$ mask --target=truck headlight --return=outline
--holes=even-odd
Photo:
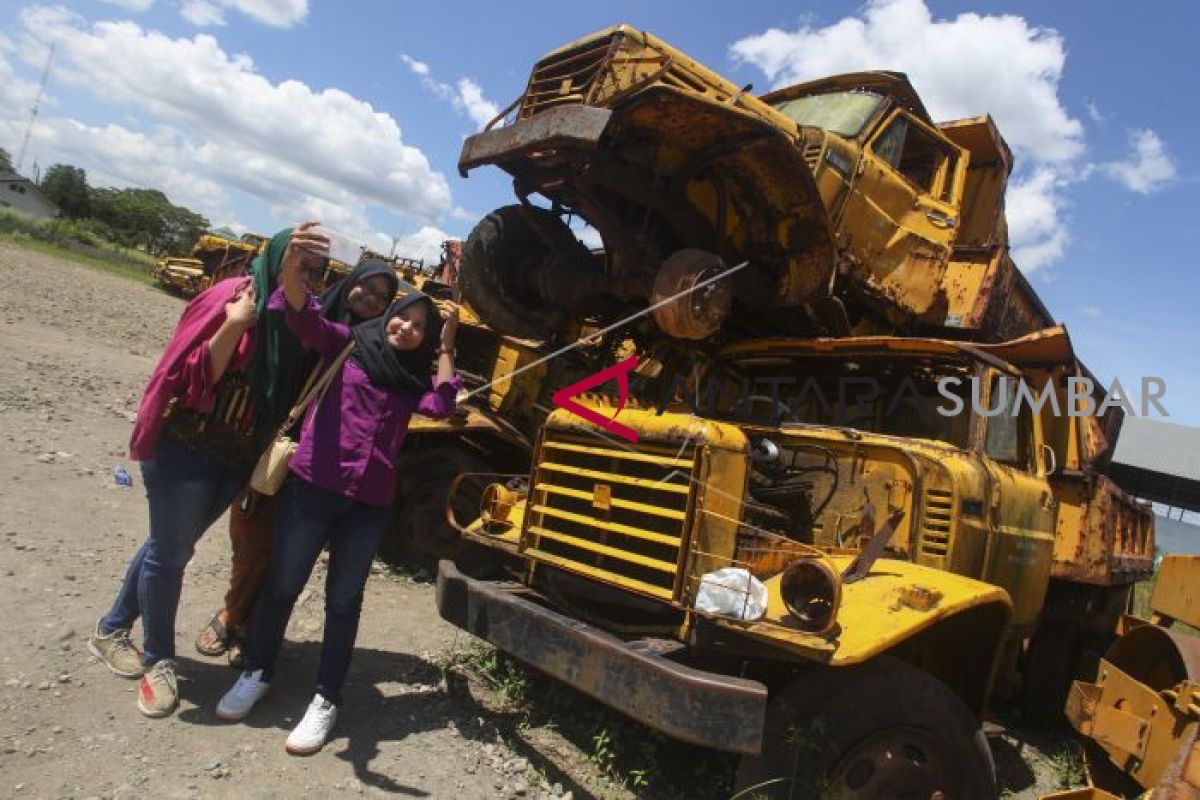
[[[792,562],[785,568],[779,583],[779,590],[784,604],[793,617],[793,622],[803,631],[815,634],[824,633],[834,626],[840,601],[841,579],[822,558],[804,558]]]
[[[520,499],[517,492],[500,483],[491,483],[484,489],[481,501],[481,518],[488,532],[493,532],[497,529],[504,531],[512,527],[508,520],[513,507]]]

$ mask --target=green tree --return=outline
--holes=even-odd
[[[154,255],[186,253],[198,237],[209,225],[208,219],[185,208],[173,205],[161,191],[153,189],[129,188],[122,189],[100,188],[91,191],[91,205],[94,218],[114,231],[119,241],[128,246],[139,247]]]
[[[80,168],[63,164],[55,164],[47,170],[40,184],[41,191],[49,199],[56,204],[65,216],[72,219],[79,219],[88,216],[90,211],[90,200],[85,171]]]
[[[9,171],[13,171],[13,167],[10,155],[7,150],[0,148],[0,170]]]

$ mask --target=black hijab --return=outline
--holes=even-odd
[[[432,389],[432,363],[441,338],[442,319],[431,297],[400,281],[400,288],[405,294],[394,301],[386,312],[381,316],[354,326],[353,333],[355,345],[350,357],[363,368],[375,386],[397,393],[421,394]],[[413,350],[401,351],[393,349],[386,339],[387,322],[415,303],[426,303],[427,318],[424,336],[420,345]]]
[[[388,282],[390,295],[394,296],[398,290],[400,282],[390,264],[380,259],[368,258],[360,261],[347,276],[326,290],[320,297],[321,313],[326,319],[348,325],[353,325],[356,321],[348,305],[347,300],[350,291],[354,286],[378,275],[384,275]]]

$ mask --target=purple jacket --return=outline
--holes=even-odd
[[[371,506],[389,506],[394,498],[396,479],[394,461],[400,452],[413,412],[433,418],[448,418],[454,411],[461,381],[457,376],[424,394],[398,394],[374,386],[360,365],[348,358],[328,387],[319,405],[307,409],[298,446],[289,466],[291,472],[308,482]],[[283,310],[289,327],[302,342],[324,356],[323,366],[333,360],[352,339],[351,327],[322,318],[319,305],[310,294],[302,311],[294,311],[287,302],[281,287],[269,299],[268,310]]]

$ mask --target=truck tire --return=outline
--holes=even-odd
[[[492,472],[491,467],[478,456],[460,447],[440,446],[431,449],[403,452],[396,462],[398,484],[391,526],[379,548],[380,558],[394,564],[409,562],[432,568],[442,558],[454,560],[463,571],[472,574],[486,573],[487,558],[484,549],[469,544],[447,523],[445,508],[451,484],[461,473]],[[478,514],[483,490],[489,481],[485,476],[467,476],[460,485],[454,500],[455,516],[461,521],[473,520]]]
[[[1083,647],[1078,626],[1067,621],[1043,623],[1039,625],[1024,656],[1024,666],[1021,676],[1021,711],[1025,719],[1042,728],[1059,728],[1067,724],[1064,706],[1073,680],[1078,677]]]
[[[736,798],[857,798],[906,797],[987,798],[997,796],[993,761],[979,722],[956,695],[938,679],[891,656],[881,656],[864,665],[844,668],[820,667],[800,675],[770,702],[764,733],[764,752],[757,757],[744,757],[738,769]]]
[[[500,333],[521,338],[545,339],[562,330],[569,319],[563,305],[537,297],[527,284],[528,273],[538,268],[553,255],[590,260],[589,253],[557,215],[539,208],[511,205],[495,209],[475,226],[462,249],[459,278],[463,298],[488,326]],[[546,244],[530,224],[526,214],[537,215],[542,229],[561,241],[552,248]]]

